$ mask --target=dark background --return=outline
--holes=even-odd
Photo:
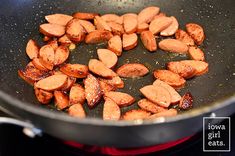
[[[37,137],[33,139],[26,136],[22,133],[22,128],[16,126],[10,125],[0,125],[0,156],[45,156],[49,155],[52,156],[68,155],[75,156],[85,156],[89,155],[93,156],[99,156],[99,154],[89,153],[61,144],[61,141],[58,140],[49,136],[44,135],[41,137]],[[195,156],[193,155],[200,156],[204,155],[207,156],[235,156],[235,135],[232,134],[235,130],[235,113],[231,118],[231,152],[219,153],[207,153],[203,152],[202,132],[197,134],[189,140],[181,144],[169,149],[149,154],[147,155],[156,156],[154,155],[167,156],[178,156],[176,155],[185,156],[183,155],[190,156]],[[0,116],[5,116],[7,115],[0,111]]]

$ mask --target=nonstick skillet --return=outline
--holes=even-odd
[[[14,116],[15,118],[26,122],[25,126],[32,125],[43,132],[55,137],[65,140],[70,140],[85,144],[92,145],[123,147],[133,147],[148,146],[156,144],[163,143],[194,134],[202,129],[202,116],[228,116],[234,113],[235,105],[235,56],[234,52],[235,46],[234,42],[235,38],[235,23],[234,19],[235,11],[234,7],[235,1],[231,0],[223,1],[217,0],[199,1],[187,0],[189,1],[179,0],[120,0],[85,0],[81,1],[77,0],[61,0],[53,1],[47,0],[39,1],[33,0],[29,1],[7,0],[2,0],[0,7],[0,74],[0,109]],[[209,64],[209,72],[202,76],[194,78],[188,81],[186,87],[179,92],[182,94],[189,90],[194,97],[194,107],[190,111],[182,112],[178,116],[170,118],[161,118],[154,120],[144,121],[140,120],[136,121],[124,121],[112,122],[104,121],[100,118],[102,115],[102,103],[92,110],[85,108],[88,115],[88,119],[79,119],[71,117],[64,113],[56,111],[52,106],[43,106],[38,103],[34,95],[33,88],[18,77],[17,70],[24,67],[29,61],[25,53],[25,48],[26,44],[29,39],[35,39],[42,46],[42,37],[38,30],[39,25],[45,22],[44,16],[49,14],[58,13],[72,14],[74,12],[79,11],[83,12],[114,13],[121,14],[129,12],[133,12],[137,13],[145,7],[152,5],[159,6],[161,10],[169,15],[174,15],[180,23],[182,29],[186,23],[193,22],[203,25],[206,35],[206,39],[201,47],[205,51],[207,60]],[[140,42],[135,49],[124,53],[119,61],[117,66],[130,62],[139,62],[148,66],[151,72],[155,69],[163,69],[166,63],[173,60],[178,60],[187,59],[187,56],[180,56],[169,54],[160,50],[154,53],[148,53]],[[69,61],[73,63],[79,63],[86,64],[90,58],[96,58],[96,48],[105,48],[106,44],[88,45],[81,43],[77,47],[70,55]],[[139,90],[144,85],[151,84],[154,80],[151,73],[145,77],[138,79],[125,79],[125,88],[121,91],[129,93],[138,100],[142,97]],[[122,108],[122,112],[138,107],[135,104],[129,107]],[[1,121],[16,121],[2,119]]]

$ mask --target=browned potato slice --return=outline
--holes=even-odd
[[[123,25],[113,22],[107,22],[107,23],[111,29],[113,34],[115,35],[122,36],[120,35],[124,34],[124,30]]]
[[[144,119],[148,118],[151,114],[151,113],[141,109],[137,109],[135,110],[134,108],[133,110],[127,111],[122,117],[123,120],[133,120]]]
[[[165,39],[159,42],[159,48],[165,51],[179,53],[187,53],[188,51],[188,46],[184,43],[178,40],[174,39]]]
[[[54,52],[54,48],[53,50],[52,46],[48,45],[44,45],[43,48],[42,46],[39,52],[39,60],[41,64],[45,67],[50,70],[52,70],[54,66],[54,57],[55,59]]]
[[[85,95],[87,102],[88,106],[91,108],[95,107],[101,99],[102,98],[102,94],[103,94],[100,87],[98,79],[93,76],[94,75],[88,74],[87,78],[85,79],[84,80],[85,91]]]
[[[202,61],[190,60],[185,60],[181,61],[181,62],[187,65],[189,65],[193,67],[196,71],[195,75],[200,76],[198,75],[202,75],[208,72],[208,67],[209,69],[208,65],[209,67],[208,63]]]
[[[64,35],[58,39],[58,42],[63,45],[70,45],[72,42],[68,37],[67,35]]]
[[[144,86],[144,87],[140,89],[140,92],[149,100],[163,107],[169,107],[169,106],[171,102],[171,96],[169,92],[169,91],[164,88],[160,86],[159,86],[147,85],[149,86]]]
[[[105,93],[111,91],[115,91],[116,90],[116,86],[114,86],[114,85],[109,83],[102,79],[99,79],[99,81],[100,87],[103,93]]]
[[[95,27],[96,25],[97,30],[104,30],[111,31],[111,29],[105,20],[103,19],[99,16],[95,16],[94,21]]]
[[[112,37],[108,42],[108,49],[115,53],[117,56],[121,56],[122,52],[122,41],[120,36],[116,35]]]
[[[119,120],[121,115],[121,111],[119,107],[114,101],[110,99],[106,99],[103,107],[103,120]]]
[[[179,24],[177,20],[174,16],[169,17],[172,19],[172,23],[165,29],[160,32],[160,35],[163,36],[171,36],[175,34],[179,27]]]
[[[203,28],[199,25],[195,23],[190,23],[186,24],[186,30],[188,33],[193,39],[197,45],[201,45],[205,38],[205,34]]]
[[[89,21],[83,20],[79,20],[80,23],[83,27],[87,33],[89,33],[95,30],[95,26]]]
[[[172,21],[173,20],[169,17],[166,17],[162,16],[163,17],[160,17],[156,19],[155,19],[152,21],[151,22],[149,26],[149,29],[154,35],[159,33],[165,29],[169,26],[171,25]]]
[[[68,94],[67,96],[64,92],[60,91],[54,91],[54,96],[55,106],[56,106],[58,110],[62,110],[68,107],[69,105],[69,101]]]
[[[134,33],[130,34],[123,34],[123,44],[122,45],[124,50],[130,50],[136,47],[137,46],[137,42],[138,38],[136,34]]]
[[[140,99],[142,100],[138,101],[138,106],[142,109],[152,113],[157,113],[167,110],[167,109],[156,104],[146,99]]]
[[[74,117],[85,118],[86,116],[86,115],[85,111],[83,107],[80,103],[76,103],[78,104],[75,104],[69,107],[68,112],[69,115]]]
[[[151,31],[143,31],[140,36],[142,42],[145,48],[151,52],[152,52],[157,50],[157,46],[155,37],[152,33]]]
[[[72,15],[75,19],[76,18],[84,20],[91,20],[95,18],[95,16],[96,16],[100,15],[97,13],[91,13],[81,12],[77,12]]]
[[[96,30],[91,32],[86,36],[85,41],[85,43],[92,44],[94,44],[102,42],[107,41],[113,36],[111,32],[110,31],[100,30]]]
[[[123,15],[123,21],[124,29],[127,34],[131,34],[136,32],[137,30],[138,21],[137,20],[137,15],[135,14],[130,13]]]
[[[43,104],[47,104],[50,103],[51,99],[53,98],[53,94],[50,92],[40,89],[39,89],[35,87],[34,86],[35,95],[38,101]]]
[[[175,34],[176,39],[182,42],[183,42],[189,46],[191,46],[195,45],[194,40],[190,37],[192,36],[187,35],[189,34],[183,30],[179,29],[178,29]]]
[[[32,64],[38,69],[44,71],[48,71],[48,69],[41,64],[38,58],[34,58],[32,61]]]
[[[41,33],[47,36],[52,37],[59,37],[64,35],[65,33],[65,27],[57,24],[45,23],[46,24],[41,24],[39,30]]]
[[[189,55],[191,59],[199,61],[205,61],[205,59],[204,52],[199,48],[194,46],[190,46],[192,47],[189,47]]]
[[[71,20],[70,20],[66,26],[66,33],[70,40],[74,41],[75,42],[80,42],[84,40],[85,36],[85,31],[83,27],[80,23],[80,20],[78,19],[73,19]]]
[[[64,26],[66,26],[66,25],[73,17],[69,15],[63,14],[53,14],[45,16],[45,18],[49,23],[56,24]]]
[[[104,63],[108,68],[113,68],[116,64],[118,60],[117,55],[111,51],[107,49],[98,49],[97,52],[98,57],[100,61]]]
[[[66,75],[62,75],[62,74],[60,75],[53,75],[48,77],[41,80],[40,80],[34,84],[35,86],[36,87],[47,91],[51,91],[61,89],[65,84],[66,86],[67,80],[68,77]]]
[[[130,95],[126,93],[119,92],[109,91],[111,92],[106,92],[104,95],[105,100],[109,98],[110,99],[114,101],[116,104],[117,102],[117,105],[121,107],[128,106],[134,103],[135,101],[134,97],[133,97]]]
[[[121,24],[122,26],[123,22],[123,18],[115,14],[105,14],[100,17],[107,22],[114,22],[118,24]]]
[[[140,13],[138,15],[138,23],[150,23],[151,21],[154,17],[155,16],[159,13],[160,9],[159,7],[152,6],[148,6],[150,7],[147,7],[140,11]]]
[[[88,62],[88,67],[90,71],[100,76],[107,78],[111,78],[116,76],[117,74],[110,69],[103,63],[100,61],[96,59],[90,59],[89,64]]]
[[[112,85],[118,88],[124,88],[124,83],[120,77],[118,76],[116,76],[110,79],[101,79],[106,82],[107,82],[107,83]]]
[[[195,68],[194,68],[190,65],[185,64],[179,61],[175,61],[177,62],[171,62],[167,63],[167,69],[175,73],[180,75],[182,77],[186,79],[193,78],[191,77],[195,76],[196,72]]]
[[[154,73],[154,77],[158,79],[160,79],[160,80],[165,82],[171,86],[176,89],[182,88],[185,85],[186,81],[185,79],[177,74],[172,72],[168,70],[155,70]]]
[[[86,65],[78,64],[66,64],[60,67],[60,71],[61,71],[65,74],[72,77],[81,78],[85,78],[87,76],[88,72],[88,67]]]
[[[63,63],[68,59],[69,55],[69,51],[67,47],[62,45],[58,47],[55,52],[54,61],[54,65],[59,65]]]
[[[49,73],[45,71],[40,70],[35,67],[31,61],[25,68],[24,70],[18,70],[18,75],[27,82],[32,85],[37,81],[38,81],[47,77],[50,76],[50,73]]]
[[[154,114],[148,117],[150,118],[147,119],[152,119],[160,117],[170,117],[178,115],[177,114],[177,110],[175,109],[170,109],[165,111],[164,111]]]
[[[35,41],[31,39],[30,39],[27,44],[26,49],[26,53],[30,59],[33,59],[38,57],[39,52],[39,48],[36,42],[37,41]]]
[[[116,73],[121,77],[132,77],[130,78],[137,77],[141,77],[145,75],[149,72],[148,68],[146,68],[143,64],[135,63],[128,63],[130,64],[125,64],[120,67],[116,70]]]
[[[81,85],[77,84],[73,84],[73,85],[70,90],[69,97],[69,101],[70,105],[77,104],[77,103],[84,104],[84,103],[86,99],[85,94],[85,90]]]
[[[164,88],[170,93],[171,97],[171,104],[175,104],[179,102],[181,98],[180,94],[172,87],[166,83],[158,79],[154,81],[153,85],[156,86],[160,86]]]

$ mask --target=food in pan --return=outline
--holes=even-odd
[[[18,70],[18,75],[27,82],[34,86],[35,95],[38,101],[43,104],[48,104],[54,101],[55,106],[59,110],[68,112],[69,115],[82,118],[86,117],[86,113],[83,106],[87,104],[91,110],[104,100],[103,109],[103,120],[123,120],[152,119],[160,117],[175,116],[179,110],[186,110],[193,107],[193,96],[188,92],[181,96],[177,91],[186,85],[186,80],[207,73],[208,67],[204,52],[198,47],[203,43],[205,36],[202,26],[195,23],[190,23],[186,24],[186,31],[180,29],[178,21],[175,16],[168,16],[164,13],[160,12],[160,7],[152,6],[145,8],[137,14],[135,13],[127,13],[121,16],[114,14],[105,14],[77,12],[72,15],[58,14],[53,14],[45,16],[47,23],[39,25],[39,30],[44,36],[43,41],[47,43],[41,47],[31,38],[26,45],[26,53],[31,61],[24,69]],[[150,69],[142,63],[131,62],[117,66],[118,58],[122,56],[123,51],[134,50],[138,43],[138,36],[144,46],[149,52],[153,53],[160,49],[166,52],[177,53],[180,55],[188,55],[190,60],[173,61],[166,63],[166,69],[155,69],[153,73],[150,73]],[[71,63],[69,61],[70,50],[75,48],[75,43],[84,42],[88,44],[94,44],[102,42],[107,42],[107,49],[97,49],[97,58],[91,58],[87,64]],[[148,74],[152,74],[156,80],[139,89],[140,94],[144,97],[137,102],[139,109],[133,109],[121,114],[121,108],[130,106],[134,104],[136,100],[131,94],[120,91],[125,86],[125,82],[122,78],[128,79],[135,78],[144,78]]]

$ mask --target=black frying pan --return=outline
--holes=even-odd
[[[0,46],[0,89],[1,108],[22,120],[30,122],[40,129],[44,132],[61,139],[77,141],[84,144],[94,145],[124,147],[132,147],[147,146],[174,140],[190,135],[202,129],[202,116],[209,116],[212,112],[219,116],[228,116],[234,113],[235,103],[235,61],[234,52],[235,46],[234,42],[235,36],[234,18],[235,12],[235,1],[231,0],[224,1],[216,0],[200,1],[190,0],[186,1],[182,0],[147,0],[143,1],[127,0],[120,1],[116,0],[86,0],[82,1],[68,0],[64,1],[60,0],[54,1],[46,0],[42,1],[30,0],[32,1],[2,0],[0,7],[0,35],[1,39]],[[89,118],[85,119],[79,119],[70,117],[64,113],[58,112],[51,106],[41,106],[36,100],[31,86],[18,77],[17,70],[24,67],[29,61],[25,53],[25,47],[28,40],[32,38],[36,40],[42,45],[42,35],[39,34],[38,28],[39,24],[44,23],[44,16],[49,14],[58,13],[62,13],[71,14],[76,11],[123,14],[129,12],[138,12],[145,7],[151,5],[155,5],[160,7],[162,11],[170,15],[174,15],[179,21],[182,29],[186,23],[193,22],[198,23],[204,27],[206,35],[206,39],[201,47],[206,53],[206,58],[209,63],[209,72],[202,76],[194,78],[188,81],[186,87],[179,92],[182,94],[187,91],[190,91],[194,97],[194,108],[175,117],[171,118],[162,118],[151,121],[130,121],[110,122],[99,119],[102,114],[102,104],[99,104],[95,109],[89,110],[86,105],[85,108]],[[128,52],[124,52],[122,57],[119,59],[118,66],[128,62],[139,62],[148,66],[152,72],[155,68],[162,69],[167,61],[187,59],[185,56],[176,56],[159,50],[154,53],[147,52],[139,41],[138,47]],[[82,42],[70,56],[70,62],[86,64],[90,58],[96,58],[96,48],[105,48],[106,44],[92,45],[86,45]],[[152,73],[141,79],[128,79],[124,80],[127,86],[120,91],[131,93],[138,101],[142,96],[138,90],[143,86],[153,82]],[[122,112],[138,107],[135,104],[129,107],[122,108]]]

